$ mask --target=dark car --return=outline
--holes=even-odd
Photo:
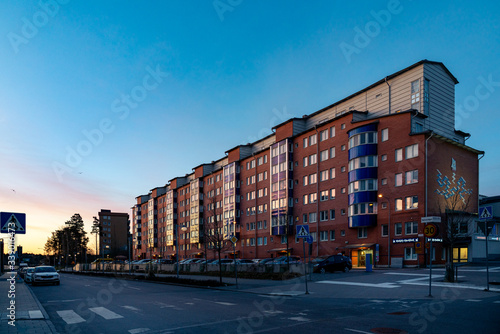
[[[314,272],[324,273],[327,272],[342,271],[347,272],[352,269],[352,264],[351,259],[343,255],[333,255],[314,265]]]

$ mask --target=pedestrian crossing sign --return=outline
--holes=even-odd
[[[20,213],[0,212],[0,219],[1,233],[7,233],[26,234],[26,216],[24,213]]]
[[[309,230],[309,226],[307,225],[296,225],[296,237],[299,238],[306,238],[310,235]]]
[[[487,220],[493,218],[492,209],[492,207],[490,206],[486,206],[484,207],[480,207],[479,210],[479,220]]]

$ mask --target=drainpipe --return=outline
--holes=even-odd
[[[391,85],[389,84],[387,78],[389,77],[385,77],[385,82],[388,86],[388,96],[389,104],[388,102],[389,110],[389,114],[391,114]]]
[[[320,218],[319,211],[319,204],[320,200],[318,200],[319,188],[319,180],[320,176],[319,174],[320,170],[319,169],[320,159],[319,152],[320,154],[319,147],[319,142],[320,142],[319,138],[317,124],[315,127],[316,134],[317,156],[316,181],[316,212],[317,216],[316,217],[317,229],[316,233],[317,239],[317,255],[319,258],[320,239],[319,222]],[[304,261],[305,263],[305,258]]]
[[[428,214],[428,150],[427,145],[428,141],[434,134],[433,130],[432,132],[431,130],[431,135],[426,139],[425,144],[425,215],[427,218]]]

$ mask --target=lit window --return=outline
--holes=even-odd
[[[418,207],[418,196],[409,196],[411,197],[406,197],[405,202],[406,202],[405,209],[409,210],[410,209],[417,209]]]
[[[403,181],[402,173],[399,173],[395,175],[395,185],[396,187],[401,186],[402,186],[403,182],[402,179]]]
[[[418,156],[418,144],[414,144],[414,145],[407,146],[405,149],[406,153],[405,151],[406,159],[408,159],[413,158]]]
[[[328,139],[328,130],[324,130],[320,132],[320,141],[323,141]]]
[[[418,181],[418,170],[412,170],[414,171],[410,171],[406,172],[406,175],[405,180],[406,184],[410,184],[417,183]]]
[[[403,149],[401,148],[395,150],[395,160],[396,162],[404,160],[403,159]]]

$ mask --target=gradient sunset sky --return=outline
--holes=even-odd
[[[81,213],[89,233],[93,217],[102,209],[129,213],[136,197],[191,171],[194,166],[223,157],[226,150],[270,134],[272,127],[290,118],[312,113],[422,59],[442,62],[460,82],[456,87],[456,128],[472,134],[466,145],[487,152],[480,162],[480,195],[499,195],[500,155],[497,136],[500,123],[500,6],[497,2],[427,1],[250,1],[246,0],[186,1],[85,1],[52,0],[27,1],[3,0],[0,4],[0,211],[27,213],[27,234],[18,236],[16,241],[28,252],[42,253],[47,237],[75,213]]]

